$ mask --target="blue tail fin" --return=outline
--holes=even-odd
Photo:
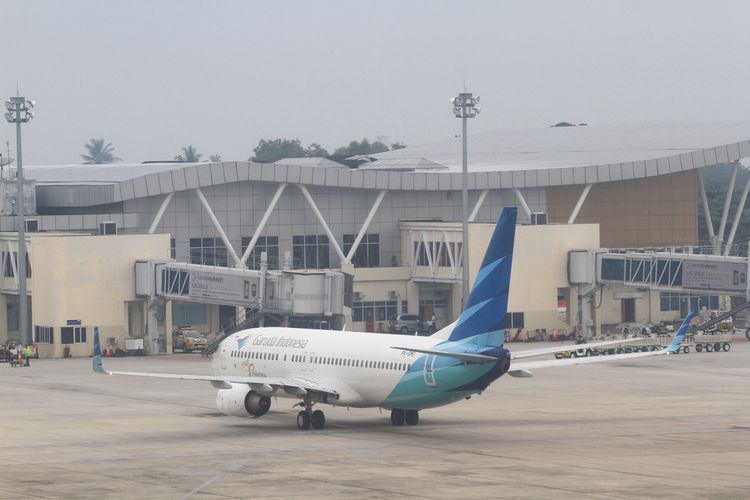
[[[672,353],[677,352],[680,348],[689,327],[692,320],[697,314],[697,309],[691,309],[682,324],[674,338],[671,344],[665,348],[667,352]]]
[[[105,373],[102,363],[100,340],[98,327],[94,327],[94,340],[93,363],[93,371],[100,373]]]
[[[509,291],[517,214],[517,207],[504,207],[489,244],[483,261],[463,310],[449,338],[452,342],[470,338],[477,343],[492,346],[501,346],[505,339],[504,321],[506,316]]]

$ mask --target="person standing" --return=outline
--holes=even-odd
[[[25,359],[25,365],[23,366],[30,367],[30,361],[29,361],[32,355],[32,350],[30,345],[26,344],[25,344],[23,348],[23,355]]]

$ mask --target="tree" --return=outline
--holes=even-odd
[[[261,139],[253,151],[255,155],[249,159],[255,162],[272,163],[284,158],[296,158],[314,156],[328,156],[327,151],[318,144],[314,143],[303,149],[300,139],[284,139],[280,138],[271,140]]]
[[[268,140],[261,139],[256,147],[253,149],[254,155],[250,160],[255,162],[272,163],[283,158],[290,158],[305,157],[305,152],[299,139],[279,139]]]
[[[214,154],[209,156],[209,160],[212,162],[221,162],[222,160],[221,155],[217,154]]]
[[[318,143],[311,143],[304,151],[304,155],[307,157],[325,157],[329,156],[329,152]]]
[[[91,138],[85,146],[87,153],[80,155],[84,164],[108,164],[117,161],[121,161],[121,158],[113,157],[114,148],[111,143],[105,143],[105,138],[95,139]]]
[[[366,138],[359,142],[355,141],[350,142],[348,146],[340,147],[334,151],[334,156],[346,156],[363,155],[374,154],[389,151],[388,145],[379,140],[377,140],[371,144]]]
[[[188,147],[182,147],[182,153],[175,156],[175,160],[186,163],[194,163],[199,162],[202,155],[198,153],[196,149],[191,145],[186,146]]]

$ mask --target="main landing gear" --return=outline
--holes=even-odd
[[[417,425],[419,421],[419,414],[418,410],[413,410],[391,409],[391,420],[392,424],[396,426],[400,426],[405,423],[408,425]]]
[[[319,410],[312,411],[313,403],[309,397],[304,399],[300,405],[305,408],[297,414],[297,425],[300,430],[308,430],[312,426],[313,429],[323,429],[325,425],[325,416],[323,411]]]

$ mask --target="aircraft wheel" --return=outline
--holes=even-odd
[[[419,421],[419,414],[417,410],[406,410],[405,413],[405,420],[407,425],[417,425]]]
[[[405,414],[404,410],[398,409],[391,409],[391,423],[395,426],[400,426],[404,424]]]
[[[315,429],[323,429],[325,425],[325,416],[322,410],[315,410],[312,414],[311,420],[312,428]]]
[[[311,424],[311,420],[309,414],[305,410],[298,412],[297,419],[297,425],[300,430],[308,430]]]

